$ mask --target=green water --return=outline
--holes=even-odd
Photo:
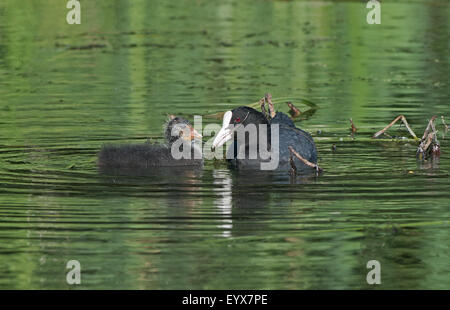
[[[382,25],[367,25],[365,2],[196,0],[82,1],[81,25],[67,25],[65,1],[0,1],[0,289],[8,289],[326,289],[373,289],[366,282],[368,260],[380,261],[382,283],[376,289],[449,289],[450,146],[439,118],[437,123],[443,155],[434,161],[418,162],[415,156],[417,142],[411,141],[370,140],[371,135],[402,113],[420,137],[431,115],[445,115],[449,124],[449,3],[445,1],[382,1]],[[290,179],[286,171],[266,173],[235,173],[223,163],[208,161],[202,171],[172,171],[140,176],[100,174],[96,165],[96,154],[104,143],[144,142],[148,137],[162,141],[163,124],[170,112],[193,120],[193,116],[217,113],[256,101],[268,91],[274,96],[277,109],[287,112],[285,101],[292,100],[302,111],[301,97],[315,103],[319,108],[308,118],[295,123],[312,134],[319,150],[319,163],[326,171],[320,176],[310,175]],[[66,262],[74,259],[81,263],[82,285],[72,287],[66,283]],[[389,135],[409,136],[403,128],[394,126]],[[353,138],[349,133],[349,118],[353,118],[358,131]],[[222,121],[204,117],[203,125]]]

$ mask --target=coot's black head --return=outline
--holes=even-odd
[[[191,141],[197,138],[203,138],[192,126],[189,121],[180,117],[178,117],[171,115],[168,117],[170,118],[166,125],[165,138],[170,145],[180,138],[185,139],[183,140]]]
[[[237,108],[230,111],[225,112],[223,119],[223,124],[221,129],[214,139],[213,144],[213,149],[221,146],[229,140],[233,138],[233,134],[238,127],[239,129],[239,125],[246,126],[250,124],[254,124],[258,128],[260,124],[269,124],[264,114],[250,107],[243,106]],[[270,130],[270,128],[267,129]]]

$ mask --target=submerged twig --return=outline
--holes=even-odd
[[[351,129],[352,133],[356,133],[357,131],[357,129],[354,125],[352,118],[350,118]]]
[[[298,159],[306,165],[315,169],[317,170],[315,171],[321,172],[324,170],[318,166],[318,165],[307,160],[300,155],[290,146],[288,147],[291,153],[291,154],[295,155]]]
[[[394,139],[394,138],[385,132],[382,134],[384,135],[390,139]]]
[[[410,134],[414,137],[413,138],[418,140],[418,138],[410,127],[406,119],[403,115],[400,115],[394,119],[391,123],[381,130],[374,134],[375,135],[371,138],[377,138],[391,127],[399,120],[401,119],[402,121],[405,125]]]
[[[297,169],[294,161],[292,155],[292,151],[290,154],[290,166],[291,164],[290,174],[291,176],[295,176],[297,173]]]

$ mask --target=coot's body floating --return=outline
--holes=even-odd
[[[120,145],[109,145],[103,146],[98,156],[98,163],[100,167],[129,168],[171,167],[176,166],[199,166],[203,165],[203,158],[202,160],[200,146],[196,145],[195,138],[201,138],[200,134],[194,130],[190,123],[186,120],[175,116],[171,116],[169,121],[166,126],[165,137],[167,144],[159,145],[148,143]],[[190,158],[186,159],[182,158],[178,159],[174,158],[171,151],[173,144],[182,138],[184,144],[180,144],[180,151],[183,151],[184,146],[190,147],[191,154]],[[195,153],[200,154],[195,157]]]
[[[243,141],[238,141],[236,133],[236,129],[243,125],[243,128],[250,124],[256,125],[258,139],[257,140],[258,150],[260,150],[261,142],[263,147],[267,145],[267,149],[271,149],[275,152],[275,148],[271,147],[273,138],[269,125],[274,124],[279,124],[279,136],[278,159],[279,163],[276,169],[287,169],[290,165],[290,154],[289,145],[305,159],[312,163],[317,163],[317,151],[312,136],[308,133],[296,127],[292,120],[286,114],[279,112],[276,113],[275,117],[270,120],[267,119],[264,114],[252,108],[243,106],[227,112],[224,115],[222,128],[216,136],[213,143],[214,148],[220,147],[229,140],[234,139],[233,144],[227,152],[227,157],[232,165],[240,169],[257,169],[261,167],[261,163],[268,161],[263,158],[249,159],[248,155],[249,143],[248,138]],[[266,137],[267,141],[260,141],[259,124],[268,124]],[[240,159],[237,157],[238,151],[244,145],[245,153],[245,159]],[[296,158],[293,158],[297,167],[304,168],[307,166]]]

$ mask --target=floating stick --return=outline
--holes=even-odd
[[[418,138],[410,127],[406,119],[403,115],[400,115],[394,119],[391,123],[381,130],[374,134],[375,135],[371,138],[377,138],[391,127],[399,120],[401,119],[402,121],[405,125],[409,132],[413,137],[413,138],[418,140]]]
[[[291,153],[292,154],[293,154],[302,162],[306,165],[315,169],[319,172],[321,172],[324,170],[318,166],[318,165],[308,161],[308,160],[305,159],[300,155],[290,146],[288,147]]]

